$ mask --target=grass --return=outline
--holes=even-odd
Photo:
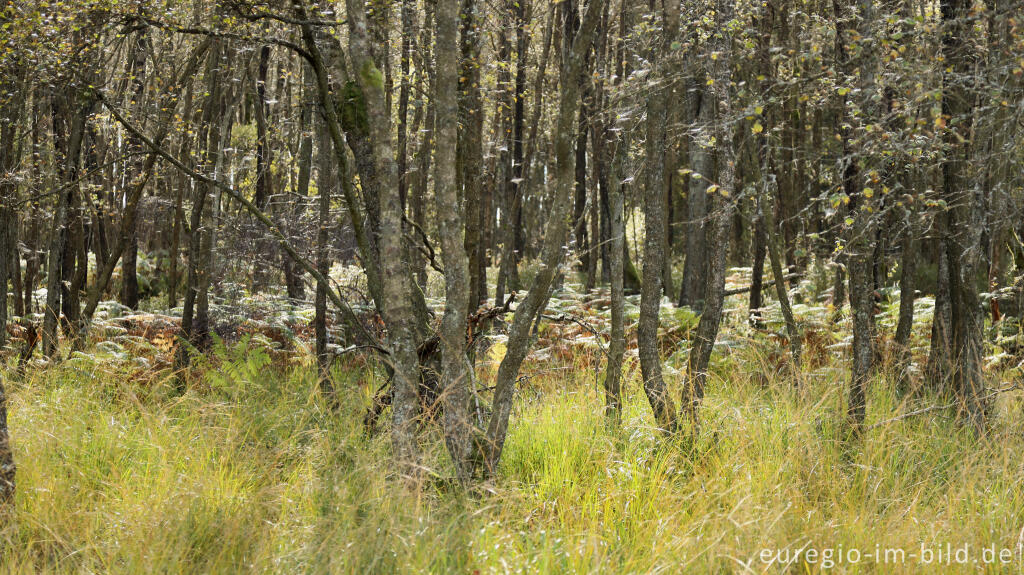
[[[918,554],[922,546],[969,545],[974,559],[988,546],[1013,549],[1013,563],[983,566],[989,572],[1020,572],[1024,529],[1024,441],[1017,397],[1001,397],[997,424],[989,436],[976,439],[940,411],[873,430],[857,441],[842,441],[836,415],[841,409],[843,371],[838,364],[819,369],[798,392],[779,374],[755,377],[760,358],[738,353],[717,361],[697,438],[668,440],[651,430],[651,418],[632,365],[627,380],[625,417],[621,429],[608,429],[601,415],[603,400],[588,369],[539,371],[520,395],[497,480],[467,495],[438,479],[452,475],[436,430],[424,432],[425,464],[436,472],[411,490],[390,477],[388,437],[366,438],[361,425],[362,410],[375,383],[358,370],[335,372],[346,399],[339,414],[327,411],[316,393],[310,366],[274,367],[262,355],[228,351],[202,368],[183,397],[175,396],[171,380],[157,377],[141,382],[134,368],[84,357],[10,382],[11,426],[18,467],[17,511],[2,537],[2,572],[143,573],[587,572],[638,573],[819,572],[823,560],[768,566],[760,558],[761,550],[858,549],[866,554],[880,545]],[[835,563],[832,572],[977,572],[979,565],[924,565],[909,558],[900,564]],[[869,423],[892,416],[900,401],[883,381],[872,386]]]

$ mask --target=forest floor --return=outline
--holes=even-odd
[[[338,360],[332,373],[344,400],[334,413],[319,395],[307,342],[284,347],[261,334],[216,344],[214,352],[198,363],[182,396],[165,364],[168,344],[161,329],[138,336],[122,328],[101,330],[90,348],[54,366],[29,365],[22,377],[9,370],[10,424],[18,470],[17,511],[0,538],[0,572],[133,573],[606,572],[610,573],[915,572],[1021,572],[1024,567],[1024,416],[1019,392],[999,395],[992,430],[981,438],[958,426],[951,411],[939,409],[888,424],[884,420],[945,400],[927,395],[900,395],[883,369],[870,387],[868,430],[858,439],[846,439],[841,422],[848,369],[842,340],[827,337],[830,310],[808,278],[797,314],[807,328],[807,362],[796,378],[785,364],[785,346],[779,337],[746,327],[743,295],[730,298],[731,312],[715,357],[699,436],[671,441],[656,433],[640,384],[634,349],[627,356],[624,418],[620,428],[610,428],[603,418],[601,345],[576,322],[546,326],[528,364],[497,478],[469,493],[456,488],[437,426],[426,425],[422,438],[426,473],[421,484],[408,489],[392,477],[387,432],[368,437],[361,421],[379,381],[358,359]],[[696,321],[688,311],[667,309],[663,319],[669,383],[676,386],[685,355],[684,332]],[[556,300],[551,313],[574,313],[606,332],[601,298],[567,291]],[[1007,354],[994,347],[991,385],[1019,376]],[[916,329],[917,361],[926,353],[930,300],[923,299]],[[499,337],[478,362],[483,380],[492,375],[503,346]],[[896,300],[882,304],[879,333],[891,333]],[[776,308],[769,310],[769,328],[781,330]],[[942,554],[966,549],[966,564]],[[743,285],[742,271],[729,281]]]

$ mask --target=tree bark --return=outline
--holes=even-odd
[[[134,116],[141,119],[145,116],[144,95],[146,79],[146,62],[149,49],[148,27],[143,26],[136,35],[130,69],[132,89],[132,101],[129,105]],[[137,272],[137,258],[139,246],[137,223],[134,217],[128,229],[127,243],[122,258],[122,282],[121,303],[132,310],[139,308],[139,286]],[[132,137],[128,138],[128,152],[134,155],[141,154],[142,146],[137,138]],[[140,173],[141,163],[135,159],[132,171],[132,179],[143,178]],[[125,194],[133,187],[131,182],[126,179],[123,188]]]
[[[349,52],[355,71],[356,82],[365,99],[366,117],[377,175],[380,181],[381,234],[380,243],[383,315],[389,331],[389,343],[394,372],[392,413],[393,417],[392,436],[393,452],[400,474],[409,477],[419,476],[419,452],[415,435],[418,406],[417,384],[419,377],[416,325],[418,321],[414,301],[413,279],[409,269],[403,232],[403,214],[398,189],[398,177],[391,137],[391,124],[386,107],[383,75],[373,62],[364,4],[359,0],[346,0],[348,14]]]
[[[678,24],[678,4],[665,0],[661,5],[663,32],[658,53],[654,58],[658,63],[652,73],[652,85],[648,86],[645,153],[646,157],[646,176],[643,198],[645,222],[643,277],[638,332],[639,355],[644,389],[658,425],[663,431],[672,432],[676,425],[675,407],[663,379],[657,333],[662,292],[665,240],[665,161],[667,130],[668,102],[671,90],[670,62]]]
[[[709,239],[710,254],[707,270],[707,286],[704,296],[703,311],[694,336],[688,360],[687,379],[684,383],[681,405],[691,425],[691,431],[695,432],[698,424],[698,409],[703,398],[706,385],[708,367],[720,326],[724,304],[726,263],[734,207],[732,197],[736,192],[734,143],[732,124],[731,66],[732,40],[726,25],[733,19],[734,5],[730,0],[718,0],[716,4],[717,31],[713,40],[712,51],[718,56],[712,58],[709,66],[710,78],[713,82],[708,93],[717,113],[714,123],[714,129],[718,166],[718,189],[711,194],[711,233]]]
[[[617,426],[621,421],[622,413],[621,382],[623,355],[625,351],[624,283],[623,262],[625,250],[624,242],[625,238],[623,187],[617,183],[609,188],[608,196],[610,212],[610,223],[609,267],[611,286],[611,328],[607,367],[604,384],[606,397],[606,414]],[[620,136],[612,167],[611,181],[618,182],[621,178],[622,169],[629,146],[629,133]]]
[[[466,212],[464,245],[470,261],[469,281],[470,299],[468,303],[467,313],[475,312],[486,296],[485,233],[483,174],[482,167],[484,162],[482,144],[483,116],[480,67],[481,31],[482,24],[478,0],[462,0],[461,11],[460,46],[461,51],[459,85],[459,128],[457,158],[461,180],[462,197]]]
[[[445,280],[445,306],[439,334],[442,353],[442,396],[444,403],[444,433],[446,445],[455,464],[458,477],[464,482],[470,478],[473,471],[472,457],[475,443],[476,427],[470,414],[470,401],[473,388],[473,370],[467,358],[467,316],[470,298],[470,263],[462,238],[464,223],[456,182],[456,163],[458,105],[456,94],[458,83],[457,68],[458,0],[438,0],[436,11],[436,26],[437,40],[434,100],[435,112],[435,196]]]
[[[911,361],[911,349],[909,344],[913,326],[915,293],[915,277],[919,255],[917,247],[917,214],[910,208],[904,208],[904,214],[906,220],[902,245],[900,289],[900,304],[897,327],[894,339],[897,356],[896,360],[897,376],[901,385],[906,382],[908,369]]]
[[[952,374],[953,389],[961,403],[961,416],[979,432],[985,429],[988,407],[983,399],[986,386],[983,371],[984,341],[984,317],[978,287],[983,258],[982,235],[987,225],[985,210],[988,192],[971,176],[970,169],[973,138],[973,89],[976,59],[971,46],[973,22],[972,5],[965,0],[941,0],[940,7],[942,26],[942,53],[949,65],[943,72],[942,112],[951,125],[944,135],[946,154],[942,164],[943,191],[948,205],[947,217],[948,251],[954,368]]]
[[[493,474],[497,467],[506,438],[516,382],[521,365],[529,349],[532,326],[548,296],[560,263],[571,217],[574,164],[572,153],[573,138],[580,93],[580,72],[586,51],[590,49],[600,13],[597,1],[588,4],[579,30],[573,38],[562,37],[562,62],[559,75],[560,94],[555,139],[556,168],[555,173],[555,192],[542,248],[542,266],[526,296],[516,309],[508,335],[506,355],[498,366],[491,416],[488,425],[483,457],[484,473]]]
[[[708,246],[706,240],[706,232],[708,228],[707,189],[710,180],[714,178],[714,160],[708,142],[696,134],[691,139],[689,146],[691,172],[689,179],[687,202],[688,217],[686,235],[687,239],[682,282],[678,302],[680,306],[689,306],[699,313],[702,309],[707,281],[706,274],[708,263]],[[695,134],[709,129],[713,120],[713,110],[708,91],[702,88],[696,91],[697,107]]]

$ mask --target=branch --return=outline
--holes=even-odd
[[[724,296],[729,296],[742,294],[751,291],[753,286],[745,286],[747,287],[736,288],[724,291]],[[784,281],[790,281],[794,279],[797,279],[802,275],[797,273],[792,273],[784,277]],[[775,279],[762,283],[762,288],[767,288],[775,285],[776,281]]]
[[[312,55],[300,45],[285,39],[273,37],[259,37],[247,36],[242,34],[197,27],[191,27],[165,22],[144,16],[132,15],[131,20],[140,22],[166,31],[189,35],[196,35],[216,38],[220,38],[260,44],[272,44],[287,48],[294,51],[307,61],[312,62]]]
[[[433,269],[443,275],[444,271],[440,264],[436,260],[436,252],[431,244],[427,235],[421,226],[420,226],[403,215],[403,221],[414,229],[421,238],[422,245],[418,246],[419,250],[427,259]]]
[[[571,314],[564,313],[557,316],[542,314],[539,318],[562,323],[570,322],[578,325],[595,336],[600,351],[607,357],[609,354],[605,347],[599,331],[581,318]]]
[[[961,402],[955,401],[950,403],[942,405],[933,405],[906,413],[871,425],[864,428],[867,431],[919,415],[934,411],[945,410],[954,407]],[[980,400],[983,402],[987,401],[1003,393],[1015,390],[1021,388],[1021,383],[1019,382],[1001,388],[997,388]]]

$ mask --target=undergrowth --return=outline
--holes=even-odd
[[[746,328],[744,302],[731,297],[697,431],[669,439],[656,430],[640,384],[635,348],[631,342],[624,371],[625,410],[621,427],[610,427],[603,418],[602,346],[578,324],[546,325],[525,369],[497,478],[466,490],[458,487],[437,426],[427,423],[421,433],[423,480],[411,486],[393,476],[387,432],[367,437],[361,419],[381,381],[370,360],[347,355],[331,373],[342,400],[335,412],[320,397],[308,345],[297,339],[291,351],[257,328],[227,342],[218,339],[212,352],[179,377],[170,372],[166,336],[130,326],[60,363],[33,362],[21,377],[9,368],[10,424],[18,469],[16,509],[0,534],[0,571],[14,573],[576,573],[802,573],[1021,572],[1024,541],[1024,420],[1019,392],[1000,394],[989,433],[980,437],[961,427],[950,410],[938,409],[887,424],[887,419],[947,399],[906,394],[883,367],[870,384],[867,431],[852,437],[843,420],[848,365],[846,327],[826,324],[833,310],[809,287],[795,310],[805,332],[805,368],[795,374],[788,363],[777,304],[767,309],[767,332]],[[666,378],[677,398],[693,314],[675,311],[662,325]],[[590,296],[569,290],[561,294],[552,309],[581,316],[601,333],[607,332],[607,310]],[[932,301],[921,298],[913,344],[917,366],[924,361]],[[947,549],[970,548],[967,565],[921,561],[922,549]],[[482,382],[490,381],[504,348],[500,336],[477,359]],[[1013,552],[1010,563],[975,563],[989,547]],[[880,548],[906,552],[903,562],[866,558]],[[884,335],[893,316],[894,301],[878,316]],[[1020,377],[995,364],[988,373]],[[848,562],[850,548],[860,551],[860,561]],[[822,561],[826,549],[846,555]]]
[[[11,382],[11,424],[19,469],[16,513],[3,536],[3,569],[7,572],[183,573],[548,572],[778,572],[760,560],[761,551],[833,547],[872,549],[879,543],[916,552],[924,543],[1017,548],[1024,532],[1024,467],[1017,399],[1002,397],[997,427],[985,438],[974,437],[942,411],[877,428],[858,439],[845,439],[837,422],[842,393],[841,376],[808,378],[798,390],[784,374],[769,373],[768,381],[735,368],[758,360],[733,356],[717,364],[697,437],[666,439],[655,431],[635,377],[628,381],[624,425],[611,429],[600,414],[603,400],[588,369],[539,371],[532,377],[518,405],[497,479],[466,493],[444,480],[452,475],[436,429],[424,430],[424,464],[433,471],[412,489],[391,477],[387,436],[366,437],[360,419],[376,383],[365,372],[337,368],[333,375],[346,398],[337,414],[324,408],[309,366],[276,367],[244,341],[213,353],[182,397],[170,376],[140,385],[129,370],[112,368],[104,361],[65,363]],[[873,386],[870,423],[893,413],[902,401],[885,383]],[[833,566],[840,572],[912,572],[929,569],[913,563],[879,565],[868,562]],[[792,563],[791,572],[818,571],[819,564]],[[1018,572],[1018,554],[1013,565],[987,568]]]

